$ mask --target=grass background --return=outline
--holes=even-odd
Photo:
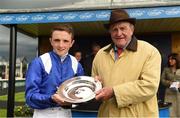
[[[23,92],[17,92],[19,93],[15,93],[15,101],[18,102],[25,102],[25,93]],[[4,96],[0,96],[0,100],[3,101],[7,101],[7,95],[2,95]]]
[[[15,102],[25,102],[25,93],[23,92],[17,92],[19,93],[15,93]],[[7,110],[6,109],[2,109],[1,107],[0,112],[0,117],[6,117]],[[0,97],[0,101],[7,101],[7,95],[3,95],[1,96]]]

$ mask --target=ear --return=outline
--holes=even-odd
[[[52,46],[52,38],[50,36],[49,40]]]
[[[133,33],[135,28],[134,25],[130,24],[130,27],[132,31]]]
[[[75,41],[76,40],[72,39],[71,46],[72,47]]]

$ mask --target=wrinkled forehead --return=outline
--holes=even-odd
[[[126,21],[120,21],[122,22],[118,22],[111,25],[110,28],[111,29],[122,27],[130,27],[132,24]]]

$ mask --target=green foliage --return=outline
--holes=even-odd
[[[22,105],[24,106],[16,106],[14,110],[14,116],[17,117],[21,116],[22,117],[32,117],[33,115],[33,109],[32,109],[26,105]]]

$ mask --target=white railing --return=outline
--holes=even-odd
[[[7,88],[8,88],[8,79],[1,79],[0,77],[0,90]],[[15,85],[17,87],[23,86],[21,87],[25,86],[25,79],[23,78],[16,78]]]

